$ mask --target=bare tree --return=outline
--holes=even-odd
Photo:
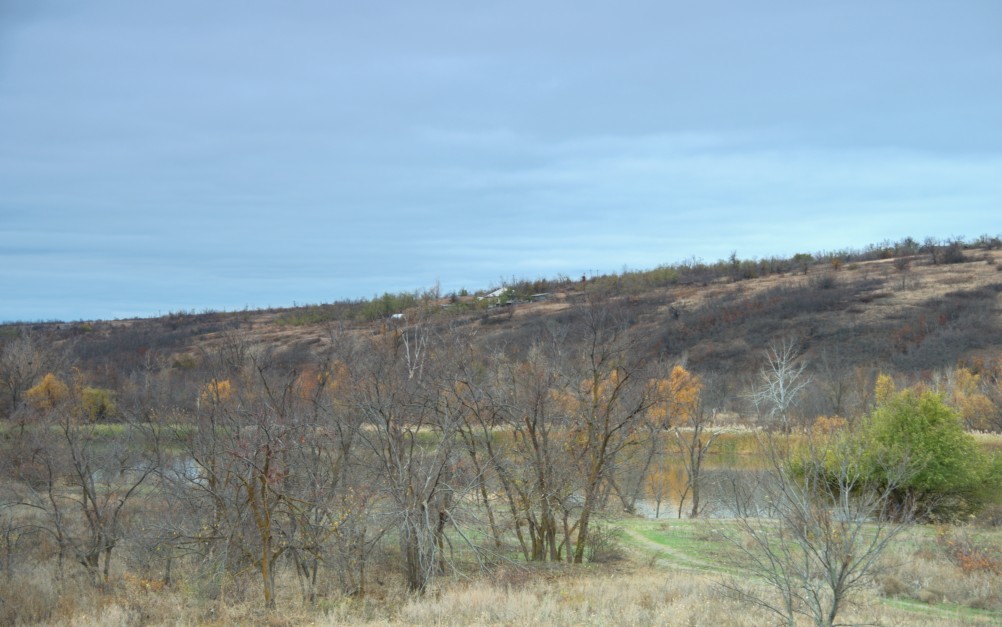
[[[536,342],[522,361],[508,363],[502,369],[494,399],[501,405],[500,417],[511,436],[507,454],[495,457],[495,469],[515,523],[515,532],[527,560],[582,562],[585,558],[591,519],[614,491],[628,504],[630,496],[621,490],[627,469],[629,448],[637,443],[658,389],[645,353],[625,336],[622,312],[608,303],[592,302],[569,311],[569,324],[552,327],[548,341]]]
[[[698,405],[702,383],[699,377],[687,371],[681,362],[673,365],[659,360],[651,363],[648,369],[651,377],[648,388],[650,405],[643,419],[634,424],[630,441],[616,457],[617,473],[611,478],[612,486],[620,497],[625,511],[634,514],[637,502],[645,490],[654,493],[659,493],[668,475],[662,472],[665,460],[654,461],[662,455],[667,444],[666,435],[671,428],[690,421]],[[648,481],[652,471],[659,476]]]
[[[818,364],[818,382],[823,398],[823,403],[818,403],[820,409],[828,415],[837,416],[845,416],[847,412],[849,399],[853,392],[853,365],[837,344],[834,348],[822,350]]]
[[[666,427],[657,420],[643,420],[638,422],[630,438],[631,442],[620,451],[616,458],[616,471],[611,478],[611,486],[618,496],[625,512],[635,513],[638,502],[646,491],[650,491],[654,486],[650,483],[649,479],[652,472],[657,472],[658,457],[662,456],[666,443]]]
[[[701,499],[704,480],[703,461],[719,434],[711,429],[716,412],[716,408],[710,408],[710,404],[722,401],[725,391],[722,379],[714,377],[708,380],[687,371],[680,366],[675,366],[668,381],[668,392],[659,402],[667,401],[674,425],[671,447],[682,465],[683,478],[679,492],[678,513],[680,518],[687,499],[690,504],[690,517],[694,518],[700,515],[702,503]]]
[[[779,343],[772,345],[765,353],[766,363],[759,372],[760,386],[749,395],[757,407],[764,407],[771,418],[778,420],[784,433],[789,434],[791,430],[790,413],[799,395],[810,382],[810,376],[805,374],[807,363],[800,356],[800,345],[792,339],[786,338]]]
[[[906,288],[909,271],[910,268],[911,258],[903,256],[894,259],[893,264],[894,269],[898,272],[901,278],[901,285],[900,289],[903,290]]]
[[[585,557],[591,517],[601,505],[603,489],[609,487],[614,479],[617,457],[630,440],[629,435],[653,405],[657,396],[648,376],[649,363],[643,350],[626,336],[623,312],[606,303],[592,301],[582,308],[573,330],[576,342],[562,357],[563,377],[563,391],[569,401],[565,408],[573,420],[571,446],[572,457],[576,460],[581,483],[582,502],[577,524],[577,535],[572,559],[574,563],[582,563]]]
[[[685,480],[679,500],[678,515],[680,519],[687,496],[690,500],[690,518],[697,518],[701,511],[701,500],[703,484],[705,480],[702,467],[706,456],[720,432],[711,430],[716,410],[708,411],[701,406],[684,431],[677,426],[674,431],[676,449],[685,471]]]
[[[570,445],[571,419],[561,409],[556,392],[559,388],[560,379],[543,348],[538,345],[531,349],[525,362],[507,364],[499,384],[499,393],[506,429],[512,435],[510,449],[494,458],[499,479],[506,496],[518,539],[526,560],[539,561],[561,561],[576,525],[570,522],[572,495],[577,487],[572,463],[566,454]],[[562,529],[563,541],[559,538]]]
[[[660,518],[662,503],[669,497],[673,483],[671,476],[673,470],[666,452],[662,450],[658,452],[646,477],[644,483],[648,496],[655,501],[655,518]]]
[[[762,593],[753,582],[730,580],[724,586],[742,598],[777,614],[788,625],[794,625],[797,616],[805,616],[818,625],[833,626],[839,613],[856,593],[868,586],[877,567],[877,560],[892,539],[905,528],[908,517],[900,517],[892,496],[904,478],[905,464],[890,470],[880,483],[870,482],[863,454],[854,442],[830,440],[824,443],[812,443],[790,463],[786,461],[778,447],[771,441],[764,444],[772,466],[761,486],[773,512],[773,520],[739,515],[731,528],[723,527],[723,534],[735,550],[735,565],[765,584],[773,594]]]

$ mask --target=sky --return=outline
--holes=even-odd
[[[691,259],[756,258],[863,246],[889,239],[1002,234],[1002,3],[997,0],[876,0],[640,1],[540,0],[403,2],[205,0],[0,0],[0,321],[114,319],[187,311],[252,309],[370,297],[388,291],[484,289],[508,280],[617,272]]]

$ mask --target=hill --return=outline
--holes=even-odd
[[[690,369],[727,380],[731,392],[761,366],[765,349],[783,339],[793,340],[814,371],[824,370],[826,377],[871,376],[878,370],[914,380],[931,378],[959,365],[997,377],[1002,349],[1002,250],[987,243],[920,248],[910,239],[903,244],[869,247],[860,252],[750,261],[731,260],[711,265],[697,263],[574,280],[517,281],[491,295],[421,293],[388,295],[371,300],[256,311],[192,313],[180,312],[157,318],[90,322],[25,324],[0,326],[0,337],[9,342],[23,333],[59,356],[52,360],[78,367],[94,385],[115,389],[131,373],[156,363],[180,369],[199,369],[207,358],[229,345],[267,353],[285,365],[298,368],[314,360],[339,333],[379,334],[419,323],[438,330],[465,328],[480,342],[519,355],[539,338],[551,334],[572,318],[577,304],[598,299],[616,306],[626,331],[653,356],[685,361]],[[814,410],[824,414],[840,407],[825,408],[819,399]]]

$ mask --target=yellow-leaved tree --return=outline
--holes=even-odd
[[[982,376],[964,367],[957,367],[948,377],[948,394],[947,399],[952,407],[958,411],[967,429],[978,430],[990,430],[995,413],[995,407],[990,399],[982,390]]]
[[[878,373],[876,378],[875,387],[875,398],[878,405],[883,404],[889,401],[896,391],[896,386],[891,376],[883,373]]]
[[[690,372],[680,365],[674,365],[667,379],[662,379],[655,382],[657,391],[656,395],[659,400],[652,406],[648,413],[649,418],[656,421],[663,429],[690,423],[699,409],[702,386],[702,382],[699,376]]]
[[[31,406],[40,410],[51,410],[69,396],[70,388],[52,373],[47,373],[39,383],[29,389],[25,394],[26,399]]]
[[[199,404],[205,404],[216,405],[230,401],[234,391],[232,384],[229,379],[224,379],[220,380],[213,378],[201,391],[199,397]]]

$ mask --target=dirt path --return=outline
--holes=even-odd
[[[633,529],[624,529],[624,533],[629,539],[632,549],[643,553],[645,557],[653,558],[653,563],[658,566],[668,566],[704,572],[725,572],[718,566],[691,556],[683,552],[652,540],[646,537],[638,531]]]

